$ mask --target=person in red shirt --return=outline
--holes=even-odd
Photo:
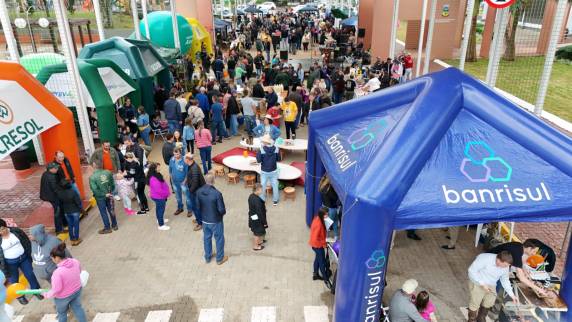
[[[405,53],[403,60],[404,72],[404,80],[407,81],[411,80],[412,78],[413,59],[409,53]]]
[[[329,281],[326,266],[325,249],[327,245],[326,242],[326,227],[323,219],[327,217],[328,212],[327,208],[321,208],[313,218],[310,229],[310,237],[309,244],[315,253],[315,257],[313,265],[313,280],[324,280],[328,288],[331,288],[331,284]],[[322,272],[320,277],[318,271]]]

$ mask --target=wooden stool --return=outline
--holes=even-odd
[[[227,176],[227,183],[236,184],[238,184],[240,180],[238,173],[234,172],[229,172]]]
[[[296,191],[294,187],[285,187],[283,191],[284,191],[284,200],[291,199],[294,201],[295,201],[296,195]]]
[[[243,179],[245,180],[245,187],[250,188],[254,187],[256,184],[256,176],[252,174],[246,174],[248,175],[244,175]]]
[[[224,177],[226,173],[225,172],[224,166],[220,165],[215,165],[214,168],[214,172],[215,176],[217,176]]]

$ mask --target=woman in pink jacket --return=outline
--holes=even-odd
[[[195,132],[195,142],[199,150],[203,166],[203,170],[205,175],[211,170],[212,166],[211,156],[212,146],[212,136],[210,130],[204,128],[204,125],[203,121],[199,121],[197,125],[197,129]]]
[[[159,226],[158,229],[166,231],[170,229],[170,227],[164,224],[169,220],[164,218],[164,214],[167,200],[170,194],[169,185],[165,181],[162,175],[158,170],[160,165],[157,163],[151,163],[148,169],[147,178],[147,183],[150,188],[150,195],[151,199],[155,202],[155,208],[157,220]]]
[[[66,243],[62,243],[51,250],[50,255],[52,260],[58,266],[51,276],[51,283],[52,289],[43,294],[45,298],[54,298],[58,318],[58,322],[67,322],[67,311],[71,308],[78,322],[87,322],[86,315],[81,303],[81,292],[82,288],[80,275],[81,271],[81,267],[79,261],[74,258],[66,258]]]

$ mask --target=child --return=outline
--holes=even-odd
[[[178,147],[183,151],[183,155],[186,154],[186,143],[183,138],[180,131],[179,130],[175,130],[173,134],[174,142],[176,147]]]
[[[415,301],[416,307],[418,311],[425,320],[433,322],[437,322],[435,315],[435,308],[433,304],[429,299],[429,295],[427,291],[422,291],[417,294]]]
[[[267,115],[270,115],[272,118],[273,125],[277,127],[278,128],[280,128],[280,106],[273,106],[267,110]]]
[[[195,129],[193,125],[193,119],[191,115],[185,120],[185,125],[183,129],[183,133],[182,136],[185,143],[186,149],[188,151],[192,154],[194,154],[194,135]]]
[[[134,179],[132,178],[128,179],[124,177],[123,173],[119,172],[116,176],[116,183],[118,190],[119,195],[123,202],[125,212],[127,216],[133,216],[136,212],[132,210],[131,199],[135,196],[133,188]]]

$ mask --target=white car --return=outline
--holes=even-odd
[[[256,7],[261,10],[265,14],[276,12],[276,10],[277,8],[275,3],[273,2],[265,2],[261,4]]]

